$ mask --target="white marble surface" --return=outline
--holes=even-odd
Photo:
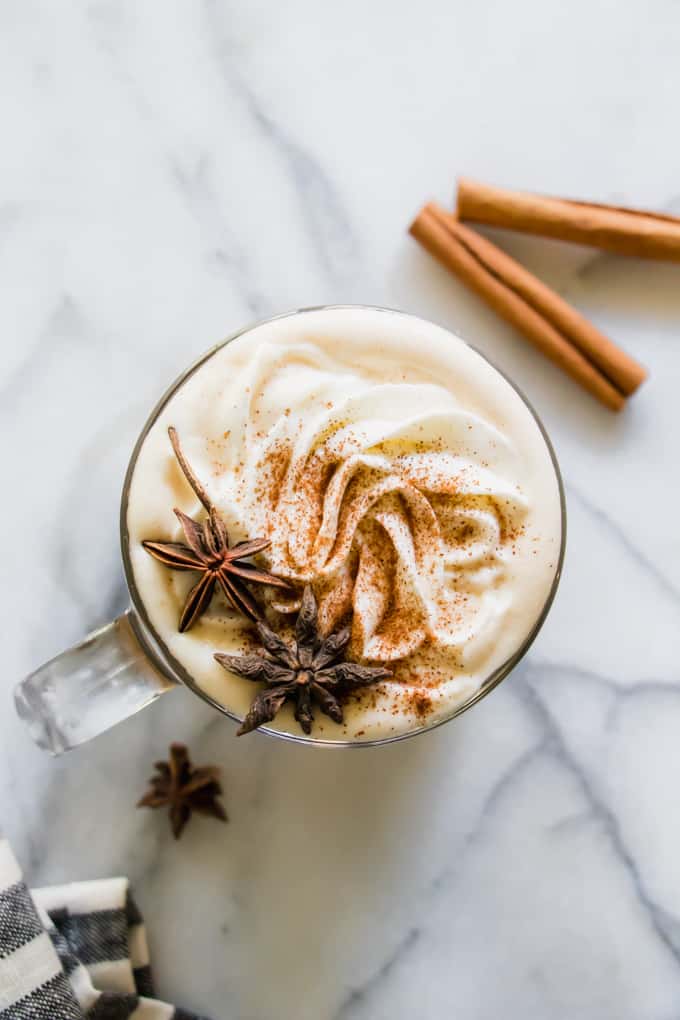
[[[2,821],[32,884],[121,873],[131,876],[147,918],[162,995],[225,1020],[380,1020],[385,1017],[664,1020],[680,1015],[680,572],[679,485],[680,268],[630,261],[537,240],[505,237],[502,242],[650,366],[651,379],[621,418],[600,409],[419,251],[404,230],[420,202],[431,195],[448,202],[457,172],[508,185],[680,210],[679,88],[680,7],[658,0],[644,5],[582,0],[562,5],[519,0],[509,5],[423,0],[416,7],[387,0],[206,2],[108,0],[68,5],[9,0],[0,6],[0,306],[4,564],[0,800]],[[214,341],[251,318],[305,304],[347,301],[397,305],[458,328],[522,385],[544,418],[561,458],[568,492],[570,537],[565,576],[552,615],[524,666],[467,716],[427,737],[374,751],[323,754],[258,738],[236,741],[232,725],[183,690],[63,760],[51,761],[34,748],[12,712],[11,688],[25,672],[122,608],[127,600],[116,546],[118,498],[126,457],[150,404],[177,372]],[[177,737],[187,740],[198,760],[224,766],[230,825],[197,819],[179,845],[170,841],[165,817],[133,809],[150,764]]]

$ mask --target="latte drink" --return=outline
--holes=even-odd
[[[354,692],[345,705],[342,724],[317,711],[310,736],[327,741],[369,741],[404,734],[450,717],[523,650],[536,631],[555,586],[562,549],[561,494],[554,461],[542,431],[522,398],[486,360],[445,329],[408,315],[376,309],[341,307],[293,313],[250,329],[207,356],[166,400],[138,452],[129,490],[126,542],[136,599],[163,652],[190,684],[236,716],[244,717],[257,689],[251,681],[226,672],[214,653],[251,654],[257,645],[251,622],[232,605],[218,587],[192,625],[181,632],[177,624],[197,576],[189,570],[170,570],[146,551],[143,542],[181,543],[186,541],[174,507],[200,523],[207,513],[182,471],[167,434],[174,427],[184,455],[227,528],[230,544],[262,537],[270,544],[249,563],[289,582],[288,588],[255,586],[250,589],[268,623],[283,634],[294,623],[304,585],[311,585],[318,604],[318,627],[323,635],[349,624],[348,660],[391,669],[392,677]],[[284,733],[300,733],[291,705],[286,703],[268,728]]]

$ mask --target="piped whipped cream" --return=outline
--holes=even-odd
[[[561,542],[561,503],[555,469],[543,435],[526,405],[501,375],[460,339],[432,324],[398,313],[371,309],[339,308],[308,311],[277,319],[246,332],[208,357],[167,402],[143,443],[132,478],[127,517],[133,577],[149,619],[162,644],[199,687],[233,713],[243,716],[255,692],[249,681],[227,676],[212,657],[215,650],[237,653],[248,649],[247,624],[218,595],[192,630],[179,635],[176,622],[193,576],[165,569],[142,550],[142,539],[181,540],[172,507],[198,517],[202,509],[178,468],[167,437],[168,424],[177,427],[185,453],[228,525],[231,541],[266,536],[272,543],[261,559],[270,571],[289,579],[296,590],[311,581],[318,597],[320,629],[328,633],[351,616],[350,658],[389,665],[394,677],[350,701],[341,726],[319,713],[312,736],[329,740],[368,740],[394,736],[447,717],[521,649],[536,627],[558,571]],[[300,603],[277,592],[268,596],[271,618],[285,624]],[[270,728],[299,732],[290,709],[284,709]]]

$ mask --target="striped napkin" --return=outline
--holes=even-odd
[[[0,837],[0,1020],[201,1020],[193,1014],[155,1000],[144,926],[124,878],[85,882],[28,891],[8,842]]]

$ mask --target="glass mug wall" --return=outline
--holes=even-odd
[[[130,536],[130,500],[141,471],[145,489],[155,490],[150,449],[164,437],[167,420],[179,411],[208,368],[214,376],[230,356],[229,374],[240,368],[239,352],[246,351],[245,365],[260,360],[268,369],[259,373],[273,389],[299,393],[302,431],[311,393],[304,372],[325,380],[331,394],[342,393],[344,421],[336,423],[337,435],[346,435],[352,414],[365,416],[350,438],[363,443],[362,457],[370,469],[411,473],[412,486],[439,490],[430,500],[440,512],[442,535],[453,519],[444,504],[448,481],[425,484],[423,470],[462,463],[453,446],[464,448],[476,457],[467,519],[482,532],[492,526],[484,518],[483,502],[520,503],[528,494],[506,480],[492,482],[495,466],[513,464],[503,430],[540,464],[541,478],[533,468],[526,481],[549,507],[553,546],[540,585],[533,578],[516,590],[527,603],[499,611],[492,651],[480,661],[491,665],[475,685],[455,683],[456,696],[440,704],[438,711],[396,727],[378,726],[361,737],[330,727],[327,735],[306,735],[293,726],[273,723],[262,730],[282,738],[315,745],[362,746],[385,743],[428,730],[460,714],[495,687],[526,653],[547,615],[559,582],[565,543],[565,502],[557,461],[543,427],[523,397],[481,355],[439,327],[404,313],[360,306],[341,306],[297,311],[246,328],[209,351],[172,384],[151,413],[134,448],[125,479],[121,505],[121,543],[123,564],[132,604],[122,616],[38,669],[16,688],[16,707],[38,745],[56,755],[94,737],[182,684],[230,718],[242,719],[247,681],[237,680],[240,701],[223,700],[215,684],[200,682],[199,670],[162,625],[148,584],[134,568],[140,542]],[[475,585],[490,584],[483,606],[507,606],[508,596],[500,578],[522,573],[511,559],[520,547],[520,561],[531,554],[523,523],[515,536],[503,535],[504,547],[495,575],[487,559],[473,575],[465,575],[458,548],[447,547],[452,589],[462,576],[475,603]],[[485,424],[478,414],[464,410],[467,399],[474,405],[474,386],[466,385],[471,374],[485,393],[497,425]],[[453,387],[461,389],[451,410],[442,384],[449,352],[460,360]],[[420,438],[407,449],[401,422],[409,420]],[[360,396],[351,392],[357,364],[363,357]],[[443,369],[434,358],[429,369],[426,354],[440,345]],[[441,647],[447,646],[446,616],[439,616]],[[285,362],[292,347],[297,351],[294,372]],[[322,351],[308,355],[304,344],[313,341]],[[420,375],[417,392],[409,389],[413,373]],[[383,466],[387,449],[398,468]],[[374,636],[371,657],[381,647],[379,634]],[[474,560],[474,541],[463,547]],[[506,514],[496,528],[508,530]],[[427,448],[424,460],[412,451]],[[462,471],[463,489],[470,479]],[[380,523],[389,531],[386,514]],[[388,432],[383,420],[391,416]],[[405,372],[398,372],[401,357]]]

